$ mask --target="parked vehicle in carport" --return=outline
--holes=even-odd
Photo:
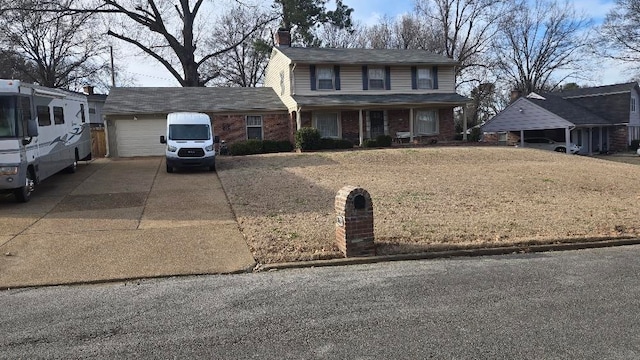
[[[544,150],[549,150],[553,151],[566,153],[567,151],[565,142],[558,142],[548,138],[524,138],[525,147],[532,148],[536,148]],[[574,154],[578,153],[582,147],[570,142],[569,147],[569,153]]]

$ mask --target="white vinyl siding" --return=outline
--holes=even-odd
[[[392,86],[392,90],[374,90],[370,89],[365,91],[368,94],[389,94],[422,92],[427,93],[455,93],[455,85],[453,67],[438,65],[438,89],[412,90],[411,66],[396,66],[392,65],[390,68],[390,78]],[[362,66],[358,65],[340,65],[340,94],[363,94]],[[294,71],[295,87],[294,91],[296,95],[306,96],[307,95],[326,95],[326,91],[320,92],[311,90],[310,81],[309,66],[298,64]]]
[[[318,112],[314,114],[314,127],[320,131],[321,137],[326,138],[340,138],[340,129],[339,118],[337,113],[332,113]]]
[[[296,109],[296,104],[291,95],[295,92],[295,88],[292,90],[292,83],[289,58],[276,49],[274,49],[272,53],[265,72],[264,86],[273,88],[277,95],[278,94],[284,93],[284,95],[280,95],[280,97],[285,106],[291,111]],[[281,84],[284,83],[284,89],[281,89]],[[309,88],[309,83],[307,79],[307,88]],[[283,73],[284,79],[280,78]]]
[[[415,135],[434,135],[438,134],[439,129],[438,124],[438,120],[437,111],[433,110],[420,110],[416,112],[414,122],[414,129]]]
[[[263,140],[263,125],[262,116],[258,115],[259,116],[246,116],[246,129],[247,139],[252,139]]]

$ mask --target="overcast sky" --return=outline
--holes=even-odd
[[[127,76],[133,78],[136,86],[178,86],[178,82],[162,67],[150,59],[144,58],[135,50],[131,55],[119,57],[116,62],[120,61],[119,67],[124,67]],[[415,0],[343,0],[344,4],[354,9],[353,17],[355,21],[370,25],[377,23],[379,19],[385,16],[395,17],[412,11]],[[601,22],[604,17],[613,5],[613,0],[586,0],[582,1],[573,1],[575,7],[597,23]],[[608,84],[628,81],[629,73],[624,73],[620,67],[613,64],[603,69],[602,73],[594,75],[594,84],[589,85]],[[326,8],[331,8],[334,4],[329,4]]]

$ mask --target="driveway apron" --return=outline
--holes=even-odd
[[[163,158],[145,158],[141,159],[100,159],[78,167],[77,174],[58,174],[40,184],[30,203],[18,204],[9,196],[0,200],[0,288],[93,282],[179,275],[231,273],[245,271],[252,268],[255,263],[236,221],[216,172],[191,171],[166,174]]]

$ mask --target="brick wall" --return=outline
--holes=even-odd
[[[455,134],[455,127],[453,117],[453,108],[439,109],[439,130],[438,141],[447,141],[454,140]]]
[[[219,136],[221,140],[225,140],[229,144],[235,142],[247,140],[246,129],[246,117],[244,114],[222,115],[212,115],[210,114],[214,128],[215,135]],[[293,132],[290,122],[290,118],[288,114],[268,114],[262,115],[263,123],[263,140],[291,140]]]
[[[387,113],[389,129],[389,136],[390,134],[393,138],[397,132],[406,132],[410,131],[410,114],[409,110],[388,110]]]
[[[628,148],[628,126],[615,126],[614,128],[610,128],[610,142],[609,151],[619,152],[622,151],[626,151]]]
[[[351,141],[354,145],[359,145],[359,111],[344,111],[341,113],[342,125],[341,123],[342,131],[342,138]]]

